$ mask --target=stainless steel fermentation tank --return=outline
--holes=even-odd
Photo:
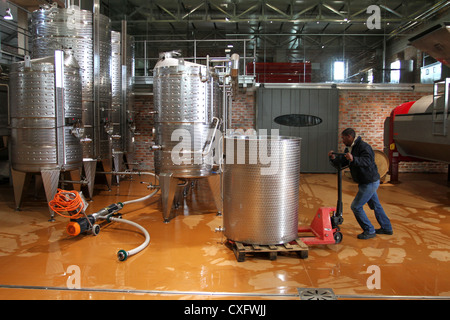
[[[32,58],[38,58],[53,55],[54,50],[63,49],[72,49],[74,56],[78,62],[82,71],[82,95],[83,123],[86,135],[82,138],[85,175],[88,182],[89,196],[92,197],[97,160],[102,162],[105,171],[111,171],[112,164],[111,143],[113,131],[111,101],[111,41],[110,22],[109,18],[97,12],[92,12],[85,10],[81,10],[76,5],[68,8],[59,8],[55,5],[43,5],[40,9],[33,12],[31,19],[32,49]],[[111,175],[106,175],[109,187],[111,183]]]
[[[111,90],[112,101],[111,108],[111,118],[113,129],[111,136],[112,140],[112,153],[115,171],[124,172],[124,155],[126,159],[126,164],[129,170],[133,170],[134,160],[134,143],[135,121],[133,88],[134,62],[134,42],[132,37],[120,32],[111,31],[111,49],[112,53],[111,64],[112,81]],[[121,28],[126,30],[126,25]],[[115,179],[119,179],[118,175]]]
[[[224,234],[228,239],[249,244],[269,245],[286,243],[298,239],[298,224],[301,138],[274,136],[225,136],[225,154],[223,196]]]
[[[73,55],[57,50],[49,57],[34,59],[25,58],[25,61],[12,64],[10,74],[11,102],[11,155],[12,177],[17,210],[21,204],[24,188],[28,183],[31,173],[40,173],[44,184],[47,200],[50,201],[56,194],[61,171],[70,171],[72,180],[80,180],[80,172],[82,167],[83,155],[80,139],[83,134],[83,129],[81,124],[82,116],[82,107],[81,98],[82,92],[80,68]]]
[[[188,184],[191,180],[207,178],[214,195],[216,204],[220,213],[221,209],[220,187],[213,174],[213,152],[212,143],[215,135],[220,129],[220,117],[222,113],[221,98],[218,77],[209,67],[204,65],[188,62],[176,57],[174,52],[167,52],[160,55],[160,59],[154,69],[153,90],[155,114],[155,144],[152,148],[154,149],[155,172],[159,175],[162,195],[163,217],[165,222],[169,221],[177,187],[181,180]],[[185,144],[180,148],[181,143]]]

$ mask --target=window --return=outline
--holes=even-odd
[[[400,81],[400,61],[398,60],[396,61],[391,63],[390,68],[391,66],[391,73],[390,77],[391,83],[399,83]]]
[[[369,83],[373,83],[374,82],[373,69],[369,69],[368,72],[367,82]]]
[[[345,62],[343,61],[335,61],[333,65],[333,80],[338,81],[343,81],[345,78]]]

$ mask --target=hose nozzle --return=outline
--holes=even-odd
[[[127,259],[128,255],[128,253],[124,250],[119,250],[117,254],[117,256],[120,262],[121,261],[125,261]]]

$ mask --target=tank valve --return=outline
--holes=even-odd
[[[153,183],[144,181],[139,182],[142,184],[147,184],[147,189],[151,189],[151,190],[159,188],[159,186],[157,185],[153,185]]]
[[[221,226],[220,226],[216,228],[215,227],[215,232],[224,232],[225,230],[225,228]]]

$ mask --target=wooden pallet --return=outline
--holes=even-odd
[[[306,259],[308,256],[308,246],[299,239],[284,244],[264,245],[246,244],[239,242],[228,240],[227,242],[231,247],[236,257],[238,262],[244,262],[247,254],[267,253],[270,260],[276,260],[278,253],[287,253],[294,252],[302,259]]]

